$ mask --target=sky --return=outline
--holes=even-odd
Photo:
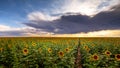
[[[120,37],[120,0],[0,0],[0,36],[3,37],[13,36],[17,37],[26,36],[31,36],[50,37],[92,37]]]

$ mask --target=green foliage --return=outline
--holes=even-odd
[[[119,40],[120,40],[119,38],[110,38],[112,39],[106,38],[98,38],[92,39],[93,38],[89,39],[82,39],[81,42],[82,47],[81,45],[82,60],[82,63],[84,68],[119,68],[120,66],[120,57],[118,58],[115,57],[115,55],[120,55],[120,44]],[[94,56],[94,54],[97,54],[98,57],[96,58],[90,56]],[[99,60],[96,60],[97,59]]]
[[[77,43],[78,39],[74,40],[68,39],[50,39],[40,38],[42,39],[36,38],[28,38],[30,39],[26,38],[1,38],[0,41],[0,46],[1,50],[0,55],[0,61],[2,65],[0,66],[7,66],[4,68],[74,68],[75,56],[73,55],[77,52],[75,50],[77,46],[76,41]],[[63,52],[63,54],[59,54],[59,52]]]
[[[120,57],[119,59],[120,51],[120,41],[119,43],[120,38],[80,38],[80,41],[79,38],[0,38],[0,68],[72,68],[76,67],[75,62],[77,50],[78,45],[80,45],[80,49],[82,60],[81,58],[83,68],[119,68],[120,66]]]

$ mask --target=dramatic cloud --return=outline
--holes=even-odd
[[[61,0],[59,0],[55,2],[56,4],[52,7],[56,8],[53,10],[53,14],[56,10],[56,13],[65,13],[69,12],[76,13],[81,13],[83,15],[93,15],[99,13],[99,12],[109,10],[110,7],[119,3],[119,0],[63,0],[65,1]],[[58,5],[58,3],[61,3],[61,5]],[[57,4],[59,7],[56,7]]]
[[[51,35],[55,33],[51,33],[43,31],[39,29],[40,30],[30,27],[26,27],[28,26],[24,27],[19,28],[21,27],[17,28],[13,27],[15,28],[8,26],[4,25],[0,25],[0,37],[5,37],[9,36],[7,37],[14,36],[42,36]]]
[[[91,21],[92,21],[94,25],[97,25],[95,26],[99,28],[96,29],[102,29],[100,30],[105,29],[120,29],[120,4],[118,5],[117,5],[111,8],[111,11],[108,11],[102,12],[93,17]]]
[[[20,36],[24,37],[22,36],[27,37],[31,36],[40,37],[44,37],[42,36],[47,37],[120,37],[120,30],[106,30],[96,31],[84,33],[84,32],[73,34],[57,34],[41,31],[43,30],[39,30],[39,31],[33,28],[29,27],[19,28],[15,28],[17,29],[16,31],[14,27],[14,29],[12,27],[3,25],[0,25],[1,26],[3,26],[1,27],[5,29],[1,29],[0,32],[0,36],[3,37],[8,37],[6,36],[11,37],[15,36],[14,37],[16,36],[17,38],[19,36],[20,38]],[[9,29],[8,31],[8,27],[11,28],[13,29]]]
[[[14,19],[11,17],[9,18],[10,20],[6,21],[8,23],[5,25],[0,25],[0,36],[94,36],[92,35],[99,36],[106,36],[104,35],[111,36],[120,36],[120,0],[63,0],[55,0],[50,3],[53,5],[48,8],[49,7],[42,5],[40,5],[40,9],[38,5],[32,11],[26,12],[27,14],[27,19],[23,17],[22,21],[22,23],[20,19],[19,23],[20,22],[19,24],[24,24],[24,26],[17,28],[18,23],[12,23],[12,25],[13,27],[10,26],[11,24],[11,18]],[[20,15],[26,17],[26,14],[21,13]],[[3,22],[5,21],[4,17],[3,18],[1,21],[4,20]],[[31,7],[33,5],[35,5],[31,3]],[[9,26],[5,26],[8,25],[9,25]],[[23,10],[22,8],[21,10]],[[6,19],[6,16],[5,17]]]
[[[32,20],[28,20],[30,21],[27,23],[23,23],[28,26],[33,27],[39,30],[40,29],[47,32],[50,32],[58,34],[70,34],[82,32],[88,32],[102,30],[107,30],[120,29],[120,7],[119,7],[120,5],[116,5],[118,6],[110,7],[112,8],[108,11],[104,11],[97,14],[93,17],[90,17],[86,15],[77,14],[73,13],[75,14],[71,13],[67,13],[53,20],[52,18],[52,20],[48,20],[48,18],[44,18],[43,16],[39,15],[39,13],[37,12],[38,14],[35,14],[34,16],[30,14],[28,16],[29,19],[31,16]]]

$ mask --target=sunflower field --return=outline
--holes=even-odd
[[[81,39],[81,51],[82,57],[81,61],[82,59],[82,64],[84,68],[120,68],[120,38],[88,38],[84,39]]]
[[[49,38],[39,37],[17,37],[11,38],[13,37],[7,38],[7,37],[5,38],[0,38],[0,68],[81,68],[79,67],[86,68],[119,68],[120,66],[120,38],[55,38],[47,37]],[[80,47],[80,50],[78,50],[78,47]],[[82,58],[78,59],[76,59],[80,57]],[[79,54],[80,52],[80,56],[78,56]]]

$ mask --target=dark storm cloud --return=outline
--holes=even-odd
[[[101,12],[92,18],[91,20],[93,24],[97,26],[94,27],[97,27],[95,28],[99,30],[100,29],[120,29],[120,5],[118,5],[113,7],[112,6],[111,11],[109,11]]]
[[[29,23],[25,23],[26,25],[37,28],[38,29],[43,29],[45,31],[57,33],[63,34],[66,33],[76,33],[82,31],[82,32],[87,31],[88,31],[90,30],[86,27],[89,27],[90,23],[89,25],[89,18],[91,17],[80,15],[65,15],[61,16],[61,18],[53,21],[30,21]]]
[[[106,30],[110,29],[108,30],[115,29],[120,29],[120,5],[119,5],[112,7],[110,11],[106,11],[98,13],[98,14],[91,18],[91,17],[84,15],[79,14],[75,15],[76,14],[71,15],[73,14],[69,15],[65,15],[61,16],[61,18],[56,20],[50,21],[29,21],[28,23],[24,23],[25,25],[33,27],[37,29],[43,29],[45,31],[57,33],[62,34],[76,33],[85,32],[95,31],[102,30]]]

